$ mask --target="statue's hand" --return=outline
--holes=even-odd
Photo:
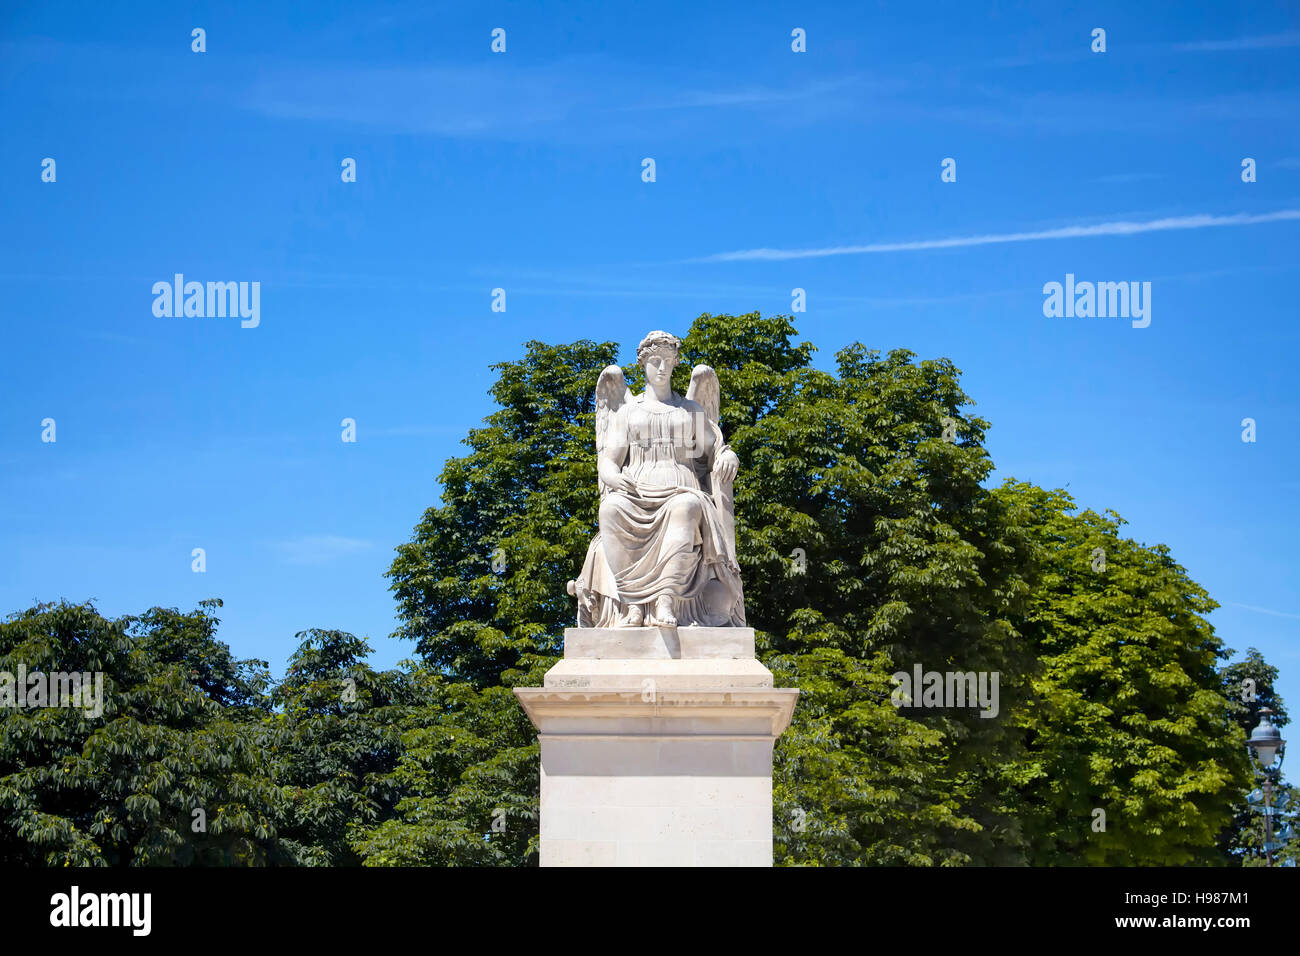
[[[636,495],[638,492],[637,482],[625,473],[620,472],[614,479],[612,483],[612,490],[624,492],[629,495]]]
[[[714,467],[713,472],[720,482],[727,483],[733,481],[737,473],[739,465],[738,457],[732,451],[728,450],[719,455]]]

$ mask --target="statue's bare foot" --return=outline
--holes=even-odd
[[[643,620],[643,610],[640,604],[630,605],[627,613],[622,622],[622,626],[629,627],[638,627],[642,626]]]
[[[673,601],[670,595],[662,595],[657,599],[652,617],[654,625],[662,627],[677,627],[677,621],[673,612]]]

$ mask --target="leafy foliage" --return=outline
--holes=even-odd
[[[398,671],[377,673],[363,661],[373,651],[366,641],[341,631],[316,629],[298,634],[301,643],[290,660],[286,678],[271,694],[277,709],[277,778],[285,787],[287,821],[279,834],[285,851],[301,863],[313,865],[358,865],[361,859],[351,845],[371,826],[391,816],[399,794],[391,775],[397,763],[402,722],[414,701],[408,674]]]
[[[1228,665],[1221,672],[1224,694],[1234,705],[1236,720],[1247,738],[1260,721],[1260,708],[1272,708],[1271,722],[1280,729],[1290,722],[1284,703],[1273,687],[1279,670],[1268,664],[1258,650],[1251,647],[1242,660]],[[1231,825],[1220,835],[1219,850],[1230,862],[1251,866],[1267,865],[1263,847],[1264,831],[1262,816],[1264,775],[1252,762],[1249,787],[1253,788],[1252,794],[1241,792],[1234,806]],[[1300,864],[1300,793],[1284,780],[1273,791],[1272,805],[1279,810],[1279,822],[1290,821],[1294,835],[1274,857],[1275,861],[1295,865]]]
[[[817,369],[788,317],[703,315],[687,334],[675,387],[683,392],[693,363],[713,365],[723,389],[722,425],[743,466],[737,489],[737,530],[749,612],[765,661],[781,682],[802,690],[794,722],[776,746],[775,781],[777,855],[781,862],[823,865],[1185,861],[1204,857],[1243,773],[1214,666],[1222,651],[1201,614],[1214,606],[1161,549],[1117,538],[1115,524],[1075,515],[1068,499],[1027,486],[985,490],[992,466],[982,445],[987,423],[962,411],[970,405],[951,363],[851,346],[837,354],[834,373]],[[539,683],[574,612],[563,591],[596,527],[591,385],[616,353],[613,343],[531,344],[523,361],[500,364],[493,394],[502,408],[469,436],[470,455],[446,463],[442,505],[428,511],[390,570],[406,636],[426,661],[437,714],[414,733],[398,775],[409,796],[367,851],[374,862],[529,862],[536,809],[536,740],[508,688]],[[890,674],[918,663],[928,670],[993,671],[1002,675],[1000,717],[986,721],[971,710],[898,710],[889,702]],[[1088,578],[1075,567],[1102,537],[1114,553],[1112,575]],[[1119,819],[1106,834],[1093,834],[1091,809],[1103,800]],[[510,823],[505,834],[490,832],[490,811],[500,808]],[[505,573],[492,573],[491,555],[505,556]]]
[[[467,438],[470,455],[448,461],[441,476],[443,505],[427,510],[410,543],[401,546],[390,572],[402,622],[398,635],[412,640],[427,667],[415,677],[431,705],[403,732],[404,754],[395,775],[407,795],[398,805],[398,816],[379,827],[361,847],[369,864],[521,863],[535,858],[539,770],[536,734],[510,689],[537,684],[561,652],[563,628],[575,614],[564,584],[575,574],[596,525],[593,384],[601,369],[614,361],[617,346],[584,341],[567,347],[531,342],[523,361],[499,363],[492,393],[501,408]],[[494,554],[504,559],[504,572],[493,572]]]
[[[773,764],[776,860],[787,865],[1189,864],[1259,862],[1259,817],[1244,797],[1257,784],[1245,758],[1244,736],[1266,704],[1286,723],[1273,669],[1254,650],[1234,665],[1204,616],[1216,605],[1164,548],[1123,538],[1118,515],[1078,510],[1069,495],[1011,479],[991,490],[985,432],[951,362],[849,345],[824,369],[786,316],[701,314],[687,334],[674,388],[685,393],[692,365],[711,364],[722,385],[721,427],[741,461],[735,516],[749,622],[779,685],[801,689],[793,723],[777,743]],[[586,340],[563,346],[530,341],[522,359],[496,364],[495,411],[441,471],[442,502],[426,511],[389,569],[404,637],[418,658],[382,674],[368,667],[369,643],[338,630],[305,630],[283,681],[273,687],[264,661],[237,661],[215,636],[217,602],[106,621],[89,605],[40,605],[0,621],[0,671],[97,671],[105,674],[103,715],[68,708],[0,709],[0,865],[528,865],[536,862],[539,760],[536,733],[511,691],[541,684],[575,612],[566,590],[597,527],[593,385],[618,346]],[[997,716],[968,707],[895,707],[891,674],[922,670],[999,675]],[[1255,680],[1256,700],[1240,700],[1244,679]],[[1277,800],[1294,808],[1295,792],[1283,784]]]
[[[40,605],[0,622],[0,670],[103,672],[103,714],[94,718],[81,708],[6,709],[0,713],[0,860],[4,864],[93,866],[194,864],[251,865],[278,861],[275,824],[279,803],[267,735],[269,716],[263,693],[269,679],[263,662],[237,662],[213,636],[217,621],[210,611],[221,603],[212,600],[188,615],[158,607],[139,617],[105,620],[89,605]],[[196,810],[204,814],[205,831],[196,832]]]
[[[1144,547],[1118,534],[1123,521],[1113,513],[1079,512],[1068,494],[1011,481],[997,491],[1033,539],[1039,571],[1026,610],[1023,631],[1037,661],[1031,681],[1033,696],[1016,718],[1024,726],[1027,750],[1018,797],[1033,861],[1051,864],[1203,864],[1222,861],[1215,849],[1216,836],[1231,818],[1230,805],[1247,778],[1243,737],[1215,666],[1229,654],[1202,615],[1217,606],[1171,557],[1166,546]],[[1096,810],[1105,812],[1105,830],[1094,827]]]

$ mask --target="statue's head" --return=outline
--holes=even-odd
[[[659,386],[667,385],[680,358],[681,342],[677,337],[664,331],[657,330],[649,333],[640,343],[637,350],[637,360],[644,370],[647,381]]]

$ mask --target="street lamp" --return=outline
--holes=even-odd
[[[1272,851],[1282,848],[1282,842],[1274,843],[1272,837],[1272,821],[1275,811],[1271,802],[1273,781],[1279,776],[1285,752],[1285,743],[1278,729],[1272,724],[1271,717],[1273,711],[1269,708],[1261,708],[1259,712],[1261,719],[1259,724],[1252,732],[1247,742],[1249,751],[1263,775],[1265,836],[1264,847],[1268,867],[1273,865]]]

